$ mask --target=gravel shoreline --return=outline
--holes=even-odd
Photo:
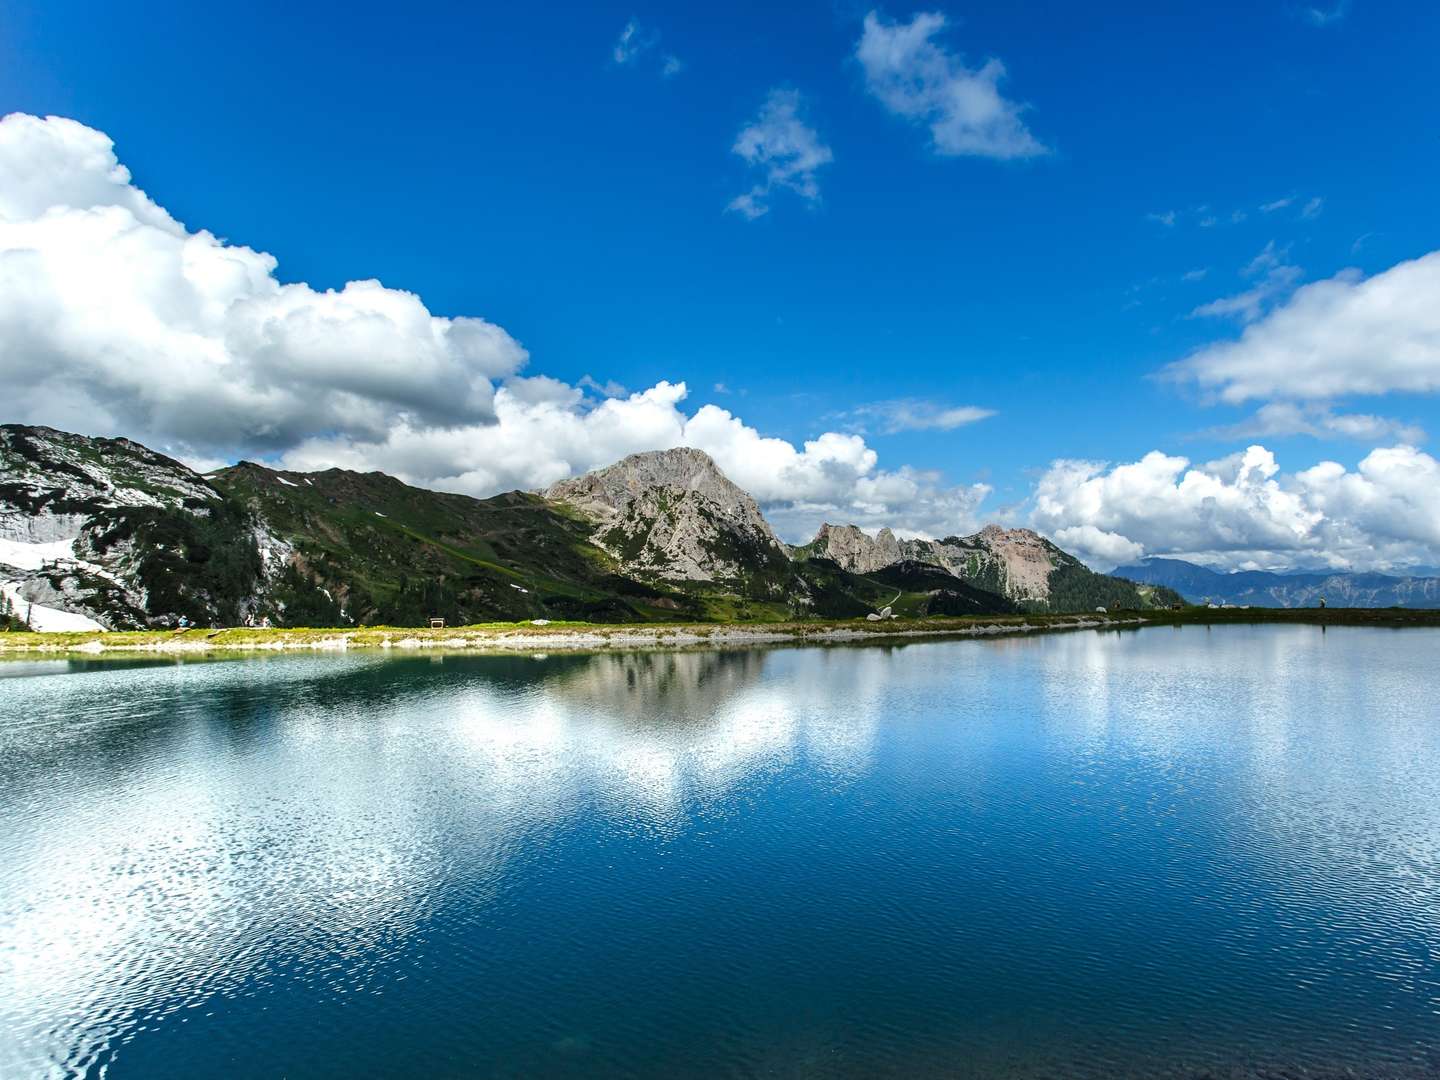
[[[1132,626],[1148,621],[1142,618],[1077,617],[1063,620],[1024,620],[935,625],[908,623],[886,627],[786,624],[773,626],[705,625],[692,626],[540,628],[524,624],[509,628],[461,628],[437,631],[399,628],[378,629],[252,632],[235,639],[230,631],[196,630],[158,634],[16,634],[11,641],[0,635],[0,654],[189,654],[219,652],[346,651],[353,649],[518,652],[593,651],[664,649],[726,648],[805,643],[891,642],[921,638],[962,638]]]

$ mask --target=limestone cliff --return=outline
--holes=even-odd
[[[839,525],[823,524],[810,548],[812,553],[832,560],[850,572],[863,574],[879,570],[905,560],[929,562],[927,550],[913,542],[901,543],[889,528],[883,528],[873,537],[853,525]]]
[[[617,560],[624,572],[675,581],[705,581],[738,578],[758,569],[784,566],[789,557],[752,498],[726,477],[706,453],[688,447],[634,454],[609,467],[557,483],[545,492],[545,498],[572,508],[595,523],[594,542]]]
[[[996,594],[1031,610],[1084,610],[1093,606],[1147,607],[1156,602],[1149,589],[1093,573],[1078,560],[1032,530],[988,525],[973,535],[936,540],[899,540],[886,528],[872,537],[854,526],[823,525],[813,542],[795,550],[799,556],[828,558],[852,573],[872,574],[890,565],[916,563],[937,567],[972,586]]]

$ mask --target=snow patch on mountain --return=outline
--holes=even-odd
[[[0,537],[0,565],[25,570],[39,570],[45,563],[73,558],[74,538],[45,542],[28,542]]]
[[[26,621],[32,630],[40,632],[67,632],[103,630],[109,629],[99,622],[83,614],[63,610],[32,602],[23,596],[21,584],[17,582],[0,583],[0,591],[9,601],[17,617]]]

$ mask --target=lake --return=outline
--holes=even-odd
[[[876,646],[586,656],[298,655],[196,662],[5,661],[0,674],[0,1077],[402,1077],[1060,1077],[1440,1075],[1440,631],[1229,625]]]

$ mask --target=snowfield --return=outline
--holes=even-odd
[[[51,563],[61,560],[70,560],[74,558],[73,539],[41,543],[33,543],[0,538],[0,564],[24,570],[39,570],[46,563]]]
[[[98,622],[86,616],[63,611],[37,604],[32,604],[20,595],[19,583],[8,582],[0,585],[0,590],[11,602],[13,609],[21,619],[28,617],[31,629],[41,632],[102,631],[106,628]]]

